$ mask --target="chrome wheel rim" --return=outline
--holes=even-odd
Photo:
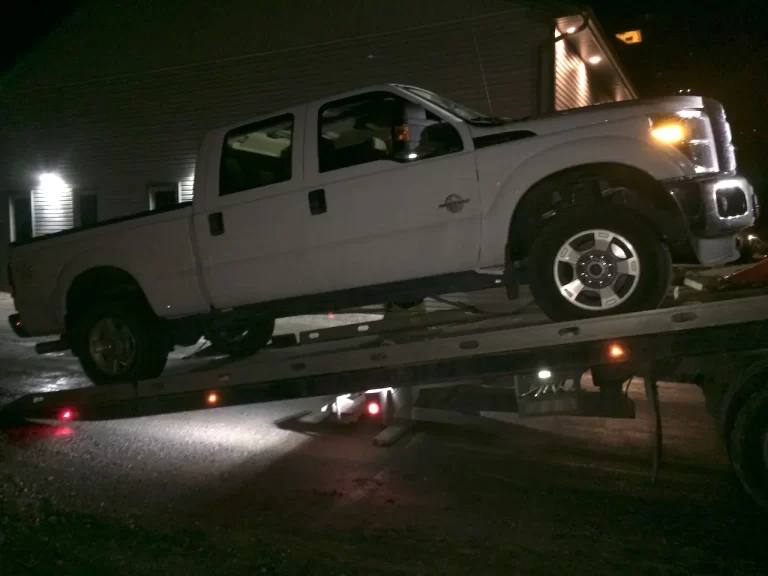
[[[581,309],[592,311],[600,311],[612,309],[622,304],[635,292],[640,279],[641,268],[639,258],[633,245],[624,237],[608,230],[600,229],[592,229],[577,233],[562,244],[556,255],[553,268],[555,281],[558,291],[568,302]]]
[[[135,360],[137,351],[136,340],[130,328],[118,319],[109,317],[99,320],[93,327],[89,335],[89,345],[90,355],[97,367],[104,373],[115,376],[124,374],[131,368]]]

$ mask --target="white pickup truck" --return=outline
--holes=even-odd
[[[672,262],[718,264],[737,259],[736,234],[754,223],[757,207],[750,184],[738,174],[723,106],[709,99],[685,96],[602,105],[518,121],[488,117],[421,88],[392,84],[372,87],[301,105],[210,132],[201,146],[196,166],[194,202],[171,209],[109,221],[12,245],[9,268],[17,311],[9,320],[21,336],[61,335],[94,383],[110,383],[158,376],[173,345],[194,343],[203,335],[227,353],[253,352],[270,340],[275,318],[484,288],[504,282],[513,297],[518,281],[528,282],[539,306],[556,321],[657,308],[669,287]]]

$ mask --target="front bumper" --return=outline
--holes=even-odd
[[[17,313],[9,316],[8,321],[13,332],[18,336],[22,338],[27,338],[31,336],[26,330],[23,325],[21,321],[20,315]]]
[[[730,262],[738,258],[737,236],[740,231],[753,225],[758,215],[759,206],[752,187],[746,179],[740,176],[706,175],[663,182],[677,204],[689,233],[690,244],[700,264],[712,265]]]

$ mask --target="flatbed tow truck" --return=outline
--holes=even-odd
[[[367,411],[385,425],[373,442],[382,446],[392,445],[407,432],[414,421],[426,419],[459,423],[478,420],[490,412],[517,413],[520,418],[558,414],[592,417],[634,418],[635,410],[625,385],[634,377],[642,378],[651,413],[652,481],[656,480],[662,456],[662,431],[657,381],[686,382],[701,385],[709,413],[716,418],[733,468],[750,498],[768,509],[768,259],[745,269],[728,269],[718,274],[682,273],[668,303],[658,310],[580,321],[548,323],[542,315],[530,318],[516,313],[490,313],[465,304],[430,313],[387,315],[381,320],[276,336],[268,347],[255,356],[237,359],[217,359],[188,371],[139,382],[26,395],[0,408],[0,422],[7,424],[27,420],[98,420],[312,397],[331,398],[320,412],[301,415],[310,424],[332,415],[338,419],[355,419]],[[591,373],[592,386],[587,385],[586,373]]]

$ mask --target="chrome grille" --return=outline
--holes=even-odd
[[[704,99],[704,102],[706,114],[710,120],[715,141],[715,146],[717,154],[720,173],[735,173],[737,166],[730,128],[728,124],[723,106],[718,102],[712,99]]]

